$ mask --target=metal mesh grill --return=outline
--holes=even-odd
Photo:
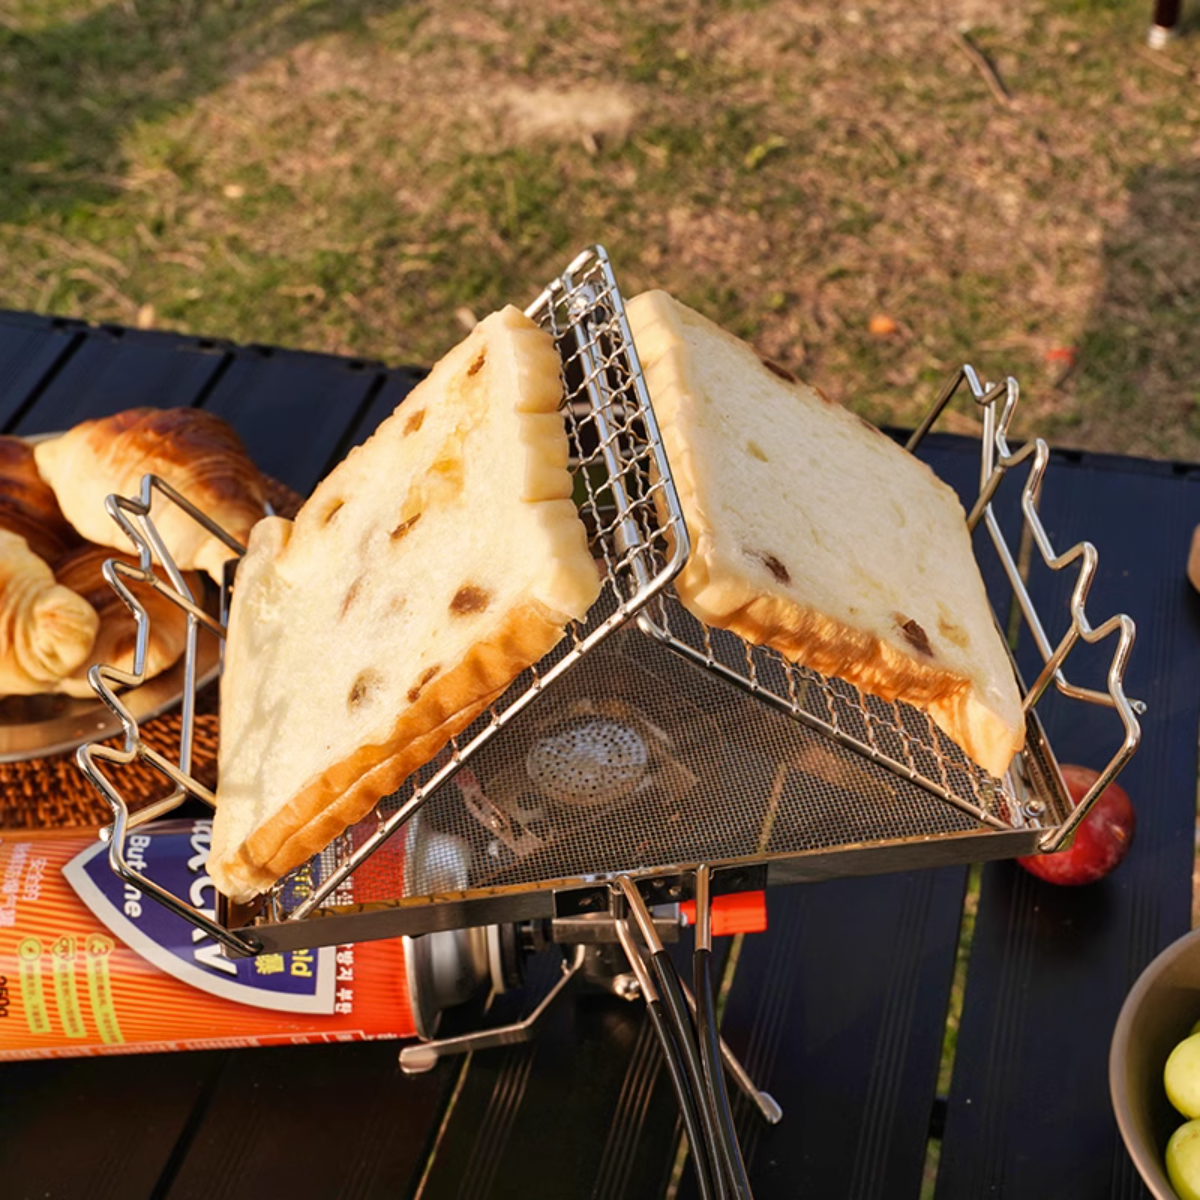
[[[980,818],[942,801],[930,791],[769,705],[630,626],[591,653],[432,795],[407,829],[403,895],[423,895],[428,890],[470,892],[587,881],[621,872],[794,855],[980,830]],[[354,874],[353,902],[364,903],[396,897],[400,882],[392,861],[369,860]],[[1003,790],[996,786],[992,812],[1008,812]],[[830,701],[853,712],[847,696]],[[913,711],[914,727],[925,720]]]
[[[979,769],[917,709],[865,696],[851,685],[795,666],[777,653],[705,626],[688,614],[668,586],[687,553],[686,532],[641,377],[631,366],[623,307],[605,259],[584,253],[526,312],[554,335],[560,351],[576,502],[589,532],[592,554],[604,568],[604,591],[584,625],[574,625],[557,649],[509,688],[500,702],[368,819],[334,843],[304,875],[319,886],[284,884],[279,897],[293,919],[338,903],[364,903],[443,892],[473,893],[546,887],[632,870],[788,856],[1023,826],[1020,809],[1002,784]],[[608,636],[633,616],[637,624]]]
[[[398,918],[371,936],[408,932],[401,911],[452,897],[487,899],[577,885],[611,874],[768,860],[797,876],[787,860],[825,865],[811,876],[878,868],[876,851],[904,845],[906,866],[992,857],[997,832],[1008,852],[1033,850],[1039,830],[1064,839],[1086,812],[1086,802],[1071,808],[1035,712],[1027,712],[1028,746],[1003,782],[987,776],[916,709],[878,700],[692,619],[668,586],[689,553],[687,534],[617,288],[602,249],[581,254],[526,312],[554,335],[560,351],[576,502],[605,581],[600,599],[551,654],[514,682],[492,708],[368,818],[282,882],[267,901],[259,927],[378,901]],[[1032,703],[1051,683],[1067,698],[1114,707],[1126,737],[1093,792],[1113,777],[1137,746],[1139,727],[1120,680],[1133,638],[1132,621],[1119,615],[1094,628],[1073,602],[1069,634],[1052,647],[989,503],[1001,477],[1012,467],[1031,459],[1021,510],[1046,564],[1055,570],[1083,561],[1076,593],[1085,597],[1095,570],[1095,553],[1083,544],[1056,554],[1035,509],[1049,451],[1038,441],[1010,454],[1005,440],[1017,385],[984,387],[965,366],[939,398],[920,435],[965,379],[984,412],[983,487],[968,525],[982,518],[1046,666],[1028,690]],[[81,747],[81,766],[114,808],[114,852],[120,859],[128,829],[178,805],[185,794],[212,799],[189,775],[190,733],[184,728],[178,768],[143,745],[135,718],[108,692],[110,707],[120,712],[128,750]],[[99,763],[146,758],[179,786],[168,800],[134,815]],[[173,569],[147,514],[153,485],[217,536],[228,536],[159,480],[146,477],[141,500],[123,499],[115,515],[149,560],[152,552]],[[1069,684],[1061,667],[1076,639],[1094,643],[1118,636],[1106,693]],[[239,953],[250,946],[240,935],[146,879],[121,858],[120,875]],[[137,515],[144,537],[123,516],[124,507]]]
[[[851,684],[794,664],[770,648],[750,645],[735,635],[703,625],[690,615],[672,592],[656,598],[639,617],[642,628],[680,654],[864,757],[906,778],[920,781],[924,788],[994,828],[1010,828],[1021,823],[1018,812],[1004,785],[979,767],[921,711],[903,703],[886,701],[864,694]]]

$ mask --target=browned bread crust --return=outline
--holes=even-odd
[[[357,753],[318,775],[217,866],[222,891],[248,893],[261,891],[323,849],[338,834],[367,815],[380,797],[391,793],[485,711],[519,672],[548,653],[562,636],[562,625],[538,605],[532,604],[510,614],[490,644],[480,646],[477,651],[435,682],[396,720],[385,739],[362,747]]]

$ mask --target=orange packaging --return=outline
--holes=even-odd
[[[411,1037],[415,1030],[402,938],[229,959],[208,935],[120,879],[108,866],[107,847],[91,832],[38,833],[0,832],[0,1060],[171,1050]],[[132,867],[200,908],[211,911],[215,894],[205,866],[211,833],[211,820],[155,822],[127,838],[126,857]]]

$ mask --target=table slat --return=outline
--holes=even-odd
[[[523,1200],[540,1193],[562,1200],[656,1200],[664,1194],[678,1147],[678,1112],[655,1035],[641,1001],[623,1001],[576,979],[542,1016],[529,1043],[473,1054],[445,1128],[441,1132],[421,1195],[422,1200],[457,1200],[462,1197]],[[487,1020],[488,1027],[523,1016],[557,975],[559,956],[554,950],[535,958],[523,993],[502,998]],[[672,951],[679,970],[685,971],[691,953],[681,944]]]
[[[397,1057],[400,1042],[388,1041],[336,1045],[266,1048],[231,1055],[169,1180],[164,1180],[156,1194],[167,1200],[201,1200],[218,1194],[227,1200],[260,1200],[268,1196],[353,1196],[361,1200],[388,1200],[413,1193],[441,1111],[460,1064],[446,1063],[427,1075],[409,1079],[400,1074]]]
[[[152,1196],[195,1112],[226,1062],[226,1052],[191,1052],[0,1064],[0,1192],[14,1200],[87,1197],[91,1200],[117,1200]]]
[[[785,1115],[778,1125],[769,1126],[739,1093],[734,1099],[740,1143],[757,1200],[792,1200],[800,1196],[854,1198],[916,1197],[920,1192],[966,877],[965,868],[955,867],[861,879],[845,879],[773,889],[768,893],[769,933],[745,938],[725,1013],[723,1033],[754,1079],[779,1102]],[[681,1200],[693,1200],[698,1193],[690,1182],[680,1192]]]
[[[275,351],[268,348],[240,348],[204,401],[204,407],[229,421],[238,431],[260,469],[305,496],[334,464],[348,433],[362,426],[362,419],[371,400],[382,390],[388,378],[382,368],[321,354]]]
[[[38,389],[69,356],[81,339],[73,329],[60,328],[46,318],[31,319],[21,314],[0,312],[0,429],[7,431]]]
[[[1140,970],[1157,951],[1189,928],[1195,817],[1195,752],[1200,703],[1200,600],[1185,583],[1184,568],[1192,529],[1200,518],[1200,480],[1193,471],[1092,456],[1055,456],[1042,503],[1043,518],[1059,551],[1085,536],[1098,546],[1101,571],[1087,608],[1094,624],[1118,610],[1132,615],[1140,627],[1127,679],[1129,693],[1148,702],[1142,746],[1120,779],[1138,808],[1138,830],[1128,858],[1108,880],[1075,890],[1044,884],[1008,861],[985,867],[938,1181],[937,1197],[1046,1195],[1061,1199],[1145,1195],[1118,1137],[1106,1079],[1109,1041],[1122,1001]],[[1113,719],[1108,711],[1055,704],[1048,717],[1048,733],[1061,761],[1100,767],[1114,746]],[[1041,612],[1065,605],[1075,572],[1067,580],[1034,573],[1031,584]],[[1093,684],[1100,668],[1091,662],[1067,673],[1076,682]],[[1026,646],[1020,656],[1027,674],[1035,669]]]
[[[36,404],[19,418],[12,432],[26,435],[67,430],[84,419],[92,419],[137,406],[184,407],[196,404],[227,358],[227,351],[215,343],[178,336],[108,328],[91,328],[39,397]]]

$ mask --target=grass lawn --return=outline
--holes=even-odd
[[[581,10],[560,0],[445,4],[368,0],[7,0],[0,20],[0,306],[410,362],[434,360],[471,320],[506,302],[527,303],[579,248],[598,240],[609,247],[625,292],[662,285],[757,343],[764,352],[876,420],[913,423],[949,369],[968,360],[990,379],[1013,373],[1024,387],[1019,430],[1069,445],[1200,459],[1200,89],[1200,37],[1183,38],[1159,54],[1145,49],[1146,0],[857,4],[676,0],[651,7],[620,0]]]

